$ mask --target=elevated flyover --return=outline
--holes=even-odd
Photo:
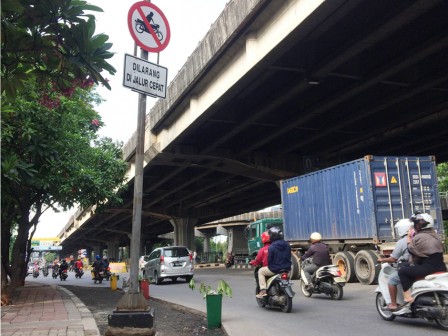
[[[371,154],[378,155],[434,155],[439,163],[448,160],[448,43],[448,1],[440,0],[401,1],[341,0],[324,1],[294,0],[232,0],[227,6],[167,89],[167,99],[158,101],[147,116],[145,158],[142,233],[144,242],[154,241],[159,234],[174,231],[177,243],[192,247],[195,226],[280,203],[279,180]],[[74,249],[83,244],[90,244],[96,248],[112,244],[128,244],[131,231],[135,142],[134,136],[124,147],[124,155],[129,164],[129,190],[123,194],[123,205],[110,207],[101,213],[94,208],[82,210],[69,222],[60,235],[64,249]]]

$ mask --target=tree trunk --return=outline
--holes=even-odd
[[[30,256],[27,252],[27,244],[29,232],[31,225],[29,221],[29,212],[21,216],[18,227],[18,231],[16,239],[13,246],[11,262],[11,286],[10,290],[14,290],[16,287],[23,286],[25,277],[26,276],[27,266]]]

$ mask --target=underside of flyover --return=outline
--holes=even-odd
[[[434,155],[438,163],[448,161],[448,2],[427,0],[417,1],[334,1],[325,1],[279,45],[216,102],[165,149],[154,156],[144,170],[142,233],[144,240],[154,240],[157,235],[173,231],[170,218],[186,218],[198,226],[215,220],[281,203],[278,181],[367,155],[413,156]],[[242,37],[256,30],[269,18],[267,14],[283,1],[262,1],[256,12],[243,23],[238,31],[189,88],[151,130],[155,134],[168,127],[185,105],[207,85],[221,68],[232,62],[232,55],[244,41]],[[123,195],[123,204],[109,207],[104,213],[99,213],[69,237],[63,244],[77,246],[80,241],[128,243],[132,225],[133,180]]]

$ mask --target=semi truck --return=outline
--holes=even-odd
[[[358,281],[364,284],[374,284],[377,280],[380,268],[377,262],[379,254],[388,255],[392,252],[399,237],[395,233],[394,226],[400,219],[408,218],[417,211],[428,213],[434,218],[435,228],[439,234],[443,235],[443,222],[436,173],[436,162],[433,156],[410,157],[398,156],[375,156],[369,155],[362,158],[304,175],[281,181],[281,195],[283,211],[282,225],[285,240],[289,242],[292,248],[292,278],[298,278],[298,250],[306,250],[309,246],[309,238],[312,232],[319,232],[328,246],[333,257],[333,263],[339,266],[348,282]],[[253,236],[249,233],[249,243]]]

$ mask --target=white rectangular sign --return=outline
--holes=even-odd
[[[32,247],[32,248],[34,252],[39,251],[60,251],[62,250],[62,246],[53,246],[39,245],[41,246],[36,246]]]
[[[167,74],[167,68],[152,63],[125,53],[123,84],[126,87],[130,88],[134,91],[154,97],[166,98]]]

